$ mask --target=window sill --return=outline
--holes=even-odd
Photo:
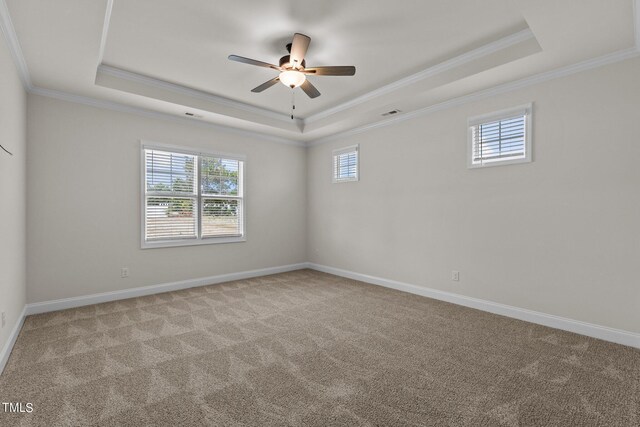
[[[141,249],[168,248],[172,247],[191,246],[210,245],[232,243],[246,242],[246,236],[233,236],[231,237],[212,237],[200,239],[171,240],[155,241],[150,242],[144,241],[142,242]]]
[[[334,178],[332,181],[334,184],[350,182],[355,182],[359,181],[359,178],[355,177],[357,178],[342,178],[340,179]]]
[[[531,163],[532,159],[528,156],[523,158],[507,160],[491,161],[483,162],[485,163],[468,164],[468,169],[472,169],[492,167],[518,164],[527,163]]]

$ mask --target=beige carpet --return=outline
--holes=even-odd
[[[0,402],[33,402],[34,412],[28,415],[11,415],[0,412],[0,425],[225,425],[296,425],[557,426],[638,426],[640,422],[640,351],[589,338],[317,272],[304,270],[295,272],[103,304],[28,317],[0,381]]]

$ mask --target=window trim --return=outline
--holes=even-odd
[[[360,163],[360,159],[359,144],[349,146],[332,150],[332,162],[331,166],[332,170],[332,183],[336,183],[353,182],[359,181],[360,176],[359,169]],[[340,179],[337,177],[336,162],[336,157],[342,154],[350,153],[355,151],[356,155],[356,164],[355,177],[351,178],[344,178]]]
[[[533,161],[532,150],[532,131],[533,109],[533,103],[529,103],[523,105],[501,110],[486,114],[475,116],[468,119],[467,128],[467,165],[468,169],[474,169],[524,163],[529,163]],[[473,135],[473,127],[478,125],[501,120],[513,117],[519,115],[525,115],[525,154],[524,158],[504,160],[496,160],[483,163],[473,163],[473,150],[474,146]]]
[[[140,161],[140,227],[141,249],[164,248],[172,247],[191,246],[245,242],[247,239],[246,200],[246,159],[245,155],[203,150],[181,146],[166,144],[145,140],[140,140],[140,148],[139,153]],[[240,198],[242,202],[241,218],[243,226],[241,236],[215,237],[177,238],[151,241],[147,241],[145,237],[146,223],[145,207],[146,203],[146,187],[145,176],[146,170],[145,149],[152,149],[190,155],[221,158],[242,161],[240,168],[241,176]],[[198,166],[196,179],[198,184],[198,192],[196,196],[199,202],[202,198],[200,186],[200,169]],[[198,235],[201,235],[201,221],[197,222]],[[202,206],[198,202],[198,217],[200,218]]]

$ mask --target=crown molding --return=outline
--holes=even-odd
[[[33,86],[26,62],[11,19],[8,7],[5,0],[0,0],[0,30],[4,36],[9,48],[10,53],[12,57],[25,90],[29,91]]]
[[[244,103],[203,91],[172,83],[115,67],[104,64],[100,64],[98,68],[98,73],[102,73],[110,76],[155,87],[210,102],[260,115],[288,123],[292,121],[288,115]]]
[[[179,116],[124,104],[116,102],[55,90],[38,87],[32,87],[29,93],[46,97],[108,110],[134,114],[146,117],[179,123],[181,124],[219,130],[225,132],[283,144],[298,146],[303,147],[307,145],[303,142],[279,137],[260,132],[256,132],[194,119]]]
[[[472,102],[484,99],[555,79],[630,59],[640,56],[640,49],[634,47],[609,54],[538,74],[515,81],[503,84],[452,99],[403,114],[379,121],[313,140],[308,142],[306,146],[313,146],[355,135],[408,120]]]
[[[532,31],[527,28],[469,51],[445,61],[386,85],[343,103],[327,109],[306,118],[295,119],[296,126],[303,134],[306,125],[328,117],[339,112],[367,102],[371,100],[398,90],[469,63],[531,40],[536,40]],[[168,91],[221,106],[237,109],[286,123],[292,123],[289,115],[284,114],[196,89],[191,88],[127,70],[103,63],[97,68],[97,75],[104,75]],[[108,31],[110,10],[107,9],[101,46],[103,51]]]
[[[401,88],[405,87],[455,68],[478,59],[515,45],[536,38],[530,29],[525,29],[457,56],[416,73],[398,80],[343,103],[327,109],[308,117],[304,121],[305,125],[318,121],[337,113],[361,104],[383,95],[391,93]]]
[[[141,115],[147,117],[177,122],[184,124],[217,129],[233,133],[290,145],[309,147],[348,137],[408,120],[490,97],[520,89],[540,83],[630,59],[640,57],[640,49],[634,47],[539,74],[472,93],[397,116],[344,131],[321,138],[305,141],[282,138],[259,132],[254,132],[178,116],[91,97],[83,96],[60,91],[31,86],[29,92],[38,95],[110,110]]]
[[[108,33],[108,30],[110,26],[110,22],[114,4],[114,0],[107,0],[107,4],[106,8],[100,45],[99,49],[98,60],[96,66],[98,67],[102,64],[105,50]]]
[[[136,114],[154,118],[221,130],[276,142],[299,146],[311,146],[354,135],[449,108],[572,74],[640,56],[640,0],[632,0],[635,43],[634,47],[515,81],[479,91],[400,115],[323,137],[304,141],[277,137],[263,132],[255,132],[177,116],[118,103],[34,86],[19,42],[10,15],[6,0],[0,0],[0,31],[4,36],[24,87],[27,92],[39,95],[106,109]],[[304,128],[304,124],[319,120],[336,112],[376,97],[490,53],[534,37],[531,31],[527,29],[479,48],[380,88],[348,102],[310,116],[305,120],[297,119],[299,127]],[[230,103],[225,105],[256,113],[256,109],[268,115],[283,116],[286,121],[290,120],[286,115],[213,95],[208,93],[139,75],[102,64],[98,67],[122,78],[132,78],[150,85],[158,84],[162,89],[176,90],[184,94],[215,102]],[[98,60],[102,62],[114,0],[107,0],[104,24]]]
[[[102,73],[106,75],[133,82],[140,83],[148,86],[170,91],[223,106],[237,109],[284,122],[291,123],[289,115],[284,114],[227,98],[203,91],[137,73],[119,68],[103,63],[106,46],[112,13],[114,5],[114,0],[107,0],[104,22],[103,26],[96,75]],[[303,123],[302,119],[294,119],[298,129],[302,129]]]
[[[186,125],[197,126],[278,143],[302,147],[306,146],[305,142],[273,136],[262,132],[255,132],[198,120],[155,111],[91,97],[78,95],[62,91],[38,87],[32,83],[31,77],[11,19],[7,5],[5,0],[0,0],[0,30],[4,36],[24,88],[28,93],[99,108],[139,115],[152,118],[180,123]],[[105,16],[105,28],[108,28],[114,0],[108,0]],[[106,43],[107,32],[103,30],[100,51],[100,61],[103,54]]]
[[[528,28],[482,46],[443,62],[352,99],[346,102],[327,109],[306,118],[295,119],[297,127],[303,131],[306,125],[317,121],[370,100],[416,83],[420,81],[507,48],[529,40],[535,39],[533,32]],[[113,0],[108,0],[107,12],[103,29],[100,52],[100,62],[97,72],[114,77],[170,91],[227,107],[234,108],[284,122],[290,123],[291,119],[288,115],[227,98],[207,92],[140,74],[102,63],[110,22]]]
[[[320,138],[308,141],[307,146],[313,146],[359,134],[371,130],[387,126],[407,120],[482,99],[547,81],[630,59],[640,56],[640,0],[632,0],[635,46],[631,48],[622,50],[567,66],[521,79],[517,81],[496,86],[446,101],[404,114],[379,121]]]

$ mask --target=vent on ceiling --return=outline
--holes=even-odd
[[[398,109],[394,109],[394,110],[389,111],[382,114],[382,116],[389,116],[398,114],[402,111]]]

